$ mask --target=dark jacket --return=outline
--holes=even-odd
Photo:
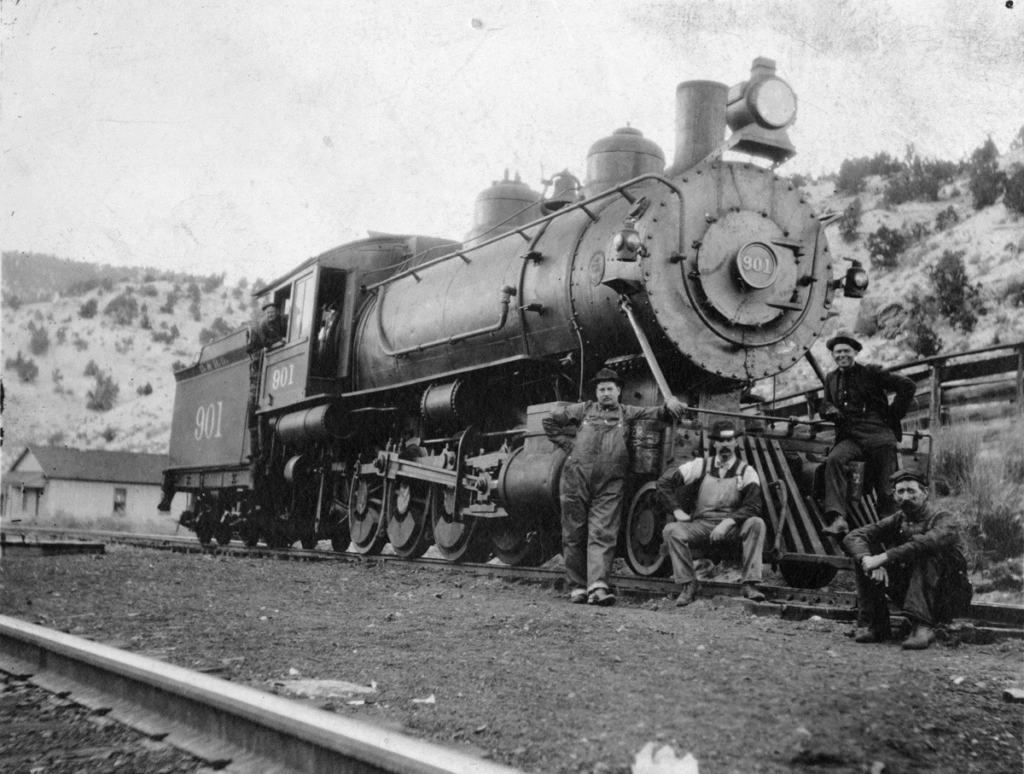
[[[916,392],[916,385],[910,378],[884,370],[879,366],[854,363],[848,370],[836,369],[828,374],[825,381],[824,400],[818,410],[823,418],[836,421],[836,443],[847,440],[857,424],[868,425],[876,423],[892,430],[897,442],[902,438],[901,420],[905,417]],[[891,405],[888,400],[887,392],[897,393]]]
[[[847,535],[843,544],[857,563],[865,556],[875,555],[885,550],[891,562],[908,563],[923,557],[934,556],[959,568],[967,566],[963,546],[954,514],[947,510],[934,509],[926,502],[921,519],[912,521],[900,511],[893,515],[854,530]]]

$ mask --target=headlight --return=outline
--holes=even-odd
[[[773,129],[778,129],[787,126],[795,117],[797,104],[795,94],[789,85],[780,79],[772,77],[759,82],[753,85],[748,95],[748,102],[757,121]]]

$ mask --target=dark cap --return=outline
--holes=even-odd
[[[927,474],[922,470],[915,467],[910,467],[898,470],[890,476],[890,481],[895,484],[902,480],[911,479],[916,481],[926,488],[928,484]]]
[[[833,337],[827,340],[826,345],[830,352],[839,344],[847,344],[852,347],[855,351],[860,352],[864,346],[847,331],[842,331]]]
[[[607,368],[603,368],[590,380],[590,384],[595,387],[602,382],[613,382],[621,389],[623,385],[623,381],[614,370]]]
[[[713,423],[707,437],[713,441],[726,441],[735,439],[744,434],[742,430],[737,430],[733,422],[728,420],[718,420]]]
[[[261,305],[261,309],[265,310],[271,308],[278,309],[277,304],[272,300],[267,300]]]

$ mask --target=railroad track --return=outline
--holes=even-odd
[[[516,774],[517,770],[450,748],[403,735],[398,732],[294,702],[261,691],[0,615],[0,670],[19,679],[27,679],[64,699],[69,697],[98,715],[108,716],[147,735],[203,759],[212,769],[248,774],[264,772],[348,772],[352,774]]]
[[[224,546],[214,544],[203,546],[192,536],[131,534],[107,531],[67,530],[20,526],[13,529],[6,527],[0,535],[6,548],[46,540],[94,540],[159,550],[232,556],[270,557],[294,561],[340,561],[374,563],[393,561],[443,571],[502,577],[523,582],[558,584],[564,580],[564,571],[559,568],[512,567],[498,563],[454,563],[427,557],[411,560],[387,554],[368,556],[350,552],[298,548],[276,549],[261,546],[249,548],[236,541]],[[740,604],[754,614],[776,616],[790,620],[802,620],[815,615],[836,620],[854,620],[857,614],[855,593],[822,589],[813,590],[767,585],[759,586],[768,599],[764,604],[741,599],[741,583],[705,579],[701,584],[700,595],[727,604]],[[974,603],[971,607],[971,623],[960,629],[964,640],[986,641],[1001,637],[1024,639],[1024,605]],[[613,574],[612,583],[617,593],[657,598],[671,595],[678,590],[670,579],[641,577],[630,574]]]

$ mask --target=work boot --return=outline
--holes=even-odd
[[[861,631],[855,635],[854,640],[857,643],[865,644],[885,642],[891,638],[891,631],[886,627],[870,627]]]
[[[570,602],[573,604],[586,604],[588,600],[587,590],[583,588],[573,588],[570,593]]]
[[[597,587],[589,595],[587,603],[591,605],[606,606],[611,606],[615,604],[616,598],[609,590],[602,587]]]
[[[682,607],[686,606],[693,602],[698,593],[699,585],[697,581],[693,580],[682,584],[682,590],[675,602],[675,606]]]
[[[902,648],[908,650],[923,650],[928,648],[935,640],[935,634],[932,628],[926,625],[921,624],[916,626],[912,633],[902,644]]]
[[[849,532],[848,524],[843,515],[837,512],[832,511],[825,513],[825,519],[828,525],[820,531],[824,535],[840,539]]]
[[[756,588],[755,582],[743,582],[741,592],[743,597],[754,602],[762,602],[766,601],[766,596]]]

